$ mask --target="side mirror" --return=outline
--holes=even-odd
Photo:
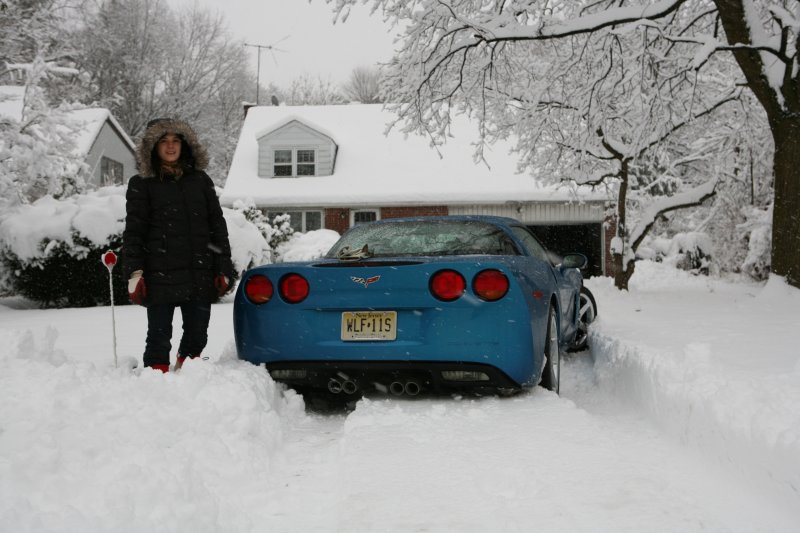
[[[586,256],[582,254],[578,253],[571,253],[564,256],[560,266],[564,269],[573,268],[582,269],[588,264],[588,260]]]

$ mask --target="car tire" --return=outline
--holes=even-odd
[[[556,316],[556,311],[552,305],[549,311],[545,341],[544,350],[545,363],[541,378],[540,385],[545,388],[558,394],[560,390],[561,364],[561,357],[559,343],[559,333]]]
[[[319,413],[334,413],[351,411],[355,409],[355,405],[361,398],[360,394],[350,396],[341,394],[333,394],[325,390],[303,387],[294,387],[295,391],[303,397],[306,408],[309,411]]]
[[[594,296],[587,288],[582,286],[580,290],[579,307],[579,316],[575,338],[569,350],[573,352],[586,350],[588,347],[588,331],[589,325],[597,318],[597,305]]]

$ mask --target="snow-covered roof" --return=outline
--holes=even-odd
[[[67,111],[66,115],[82,125],[79,134],[75,140],[77,154],[85,156],[91,150],[92,146],[106,121],[110,122],[125,143],[129,146],[131,150],[135,152],[135,144],[107,108],[87,108]],[[21,86],[0,86],[0,114],[17,121],[21,120],[25,88]]]
[[[221,199],[224,204],[232,204],[235,200],[251,198],[260,206],[303,207],[371,206],[483,204],[501,204],[511,202],[575,200],[574,191],[541,184],[531,176],[517,172],[518,157],[511,152],[512,142],[499,142],[487,148],[485,157],[489,165],[473,161],[474,145],[478,138],[476,125],[463,116],[453,117],[452,137],[437,152],[426,138],[419,136],[406,136],[397,131],[384,132],[395,116],[378,104],[320,106],[264,106],[250,108],[244,122]],[[332,138],[338,147],[333,175],[295,178],[263,178],[258,176],[258,138],[292,120],[297,120]],[[605,199],[595,195],[584,199]]]

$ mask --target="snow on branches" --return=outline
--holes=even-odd
[[[565,181],[617,191],[618,248],[629,251],[615,256],[617,286],[624,289],[633,270],[636,247],[655,219],[682,206],[699,204],[712,194],[718,179],[741,172],[733,152],[742,153],[749,138],[720,136],[740,129],[716,127],[738,119],[737,109],[764,103],[743,97],[742,85],[768,84],[767,101],[779,94],[797,61],[789,44],[795,34],[797,11],[787,9],[777,0],[768,1],[769,9],[748,0],[600,0],[414,0],[328,0],[339,20],[346,20],[351,6],[364,2],[398,25],[404,33],[395,56],[384,71],[384,91],[400,119],[394,127],[430,137],[433,146],[446,141],[451,113],[467,113],[478,119],[482,141],[475,154],[480,159],[484,146],[504,137],[515,140],[521,167],[544,181]]]

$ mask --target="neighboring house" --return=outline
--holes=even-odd
[[[135,145],[107,108],[89,108],[67,112],[67,116],[79,127],[79,134],[74,138],[77,155],[83,157],[91,172],[89,183],[95,186],[101,186],[125,183],[136,172],[135,155]],[[5,115],[17,121],[21,120],[24,94],[24,86],[0,86],[0,115]]]
[[[517,171],[518,155],[511,153],[511,143],[497,143],[487,148],[484,161],[474,161],[474,144],[477,139],[477,127],[463,116],[455,117],[446,143],[434,149],[427,138],[386,131],[395,116],[377,105],[293,106],[252,107],[248,110],[233,158],[221,200],[225,206],[248,198],[269,215],[290,213],[293,228],[301,232],[325,228],[341,232],[356,224],[373,220],[415,215],[488,214],[513,217],[529,225],[550,249],[558,253],[583,252],[590,258],[589,275],[611,272],[608,248],[614,229],[606,218],[608,197],[595,193],[577,193],[571,189],[554,185],[545,186],[532,177]]]

